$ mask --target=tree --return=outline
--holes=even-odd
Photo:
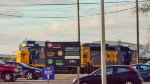
[[[141,7],[139,8],[141,12],[145,13],[150,12],[150,0],[142,0],[144,1]]]

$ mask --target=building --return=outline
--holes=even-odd
[[[15,58],[13,58],[13,55],[4,54],[0,54],[0,59],[4,61],[4,62],[9,61],[15,61]]]
[[[106,44],[113,45],[119,45],[130,46],[128,47],[132,50],[135,50],[136,52],[137,48],[137,44],[133,43],[124,42],[118,41],[106,41]],[[140,50],[140,57],[150,58],[150,51],[146,49],[146,45],[141,45],[139,46]],[[93,42],[96,43],[100,43],[100,41],[95,41],[97,42]]]

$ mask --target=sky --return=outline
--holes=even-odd
[[[28,40],[45,41],[49,40],[50,41],[76,41],[78,40],[77,23],[77,11],[76,0],[0,0],[0,47],[0,54],[11,54],[14,52],[12,51],[17,51],[21,42],[27,38]],[[135,43],[136,43],[136,16],[134,6],[135,8],[135,2],[133,2],[133,0],[105,0],[105,22],[106,36],[106,40],[112,41],[116,41],[120,40],[124,42]],[[88,42],[99,41],[101,37],[100,34],[100,0],[80,0],[80,12],[81,40],[82,43]],[[149,14],[141,14],[140,12],[139,16],[140,24],[140,43],[143,44],[147,43],[149,35],[150,35],[147,30],[149,27],[150,21]],[[84,3],[95,3],[93,4],[82,4]],[[118,3],[109,3],[111,2],[120,2]],[[142,1],[138,4],[141,5]],[[132,2],[124,2],[126,1],[130,1]]]

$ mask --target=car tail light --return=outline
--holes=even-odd
[[[134,70],[136,69],[132,68],[128,68],[128,70],[135,72],[138,72]]]
[[[136,69],[132,68],[128,68],[128,70],[129,70],[136,73],[139,78],[141,78],[141,75],[140,74]]]

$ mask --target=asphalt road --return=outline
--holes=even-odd
[[[55,76],[55,80],[50,80],[49,83],[48,82],[47,80],[41,80],[43,79],[35,80],[27,80],[24,78],[20,78],[15,81],[17,82],[4,82],[1,80],[0,79],[0,84],[67,84],[72,84],[72,79],[76,77],[77,77],[77,75],[71,74],[66,74],[68,75],[64,74],[66,75],[62,74],[57,75]],[[144,82],[144,84],[150,84],[150,82]],[[82,76],[81,74],[80,76]]]
[[[48,82],[47,80],[41,80],[43,79],[35,80],[27,80],[24,78],[20,78],[15,81],[17,82],[4,82],[1,80],[0,79],[0,84],[67,84],[72,84],[72,79],[78,76],[75,74],[56,74],[55,76],[55,80],[50,80],[49,83]],[[84,75],[79,75],[82,76]]]
[[[71,81],[69,80],[55,80],[51,81],[50,79],[49,83],[48,82],[47,80],[30,80],[20,79],[15,82],[0,82],[0,84],[66,84],[71,84]]]
[[[49,83],[48,82],[47,80],[30,80],[20,79],[15,82],[4,82],[0,81],[0,84],[68,84],[72,84],[70,80],[59,80],[49,81]],[[144,84],[150,84],[149,82],[144,82]]]

